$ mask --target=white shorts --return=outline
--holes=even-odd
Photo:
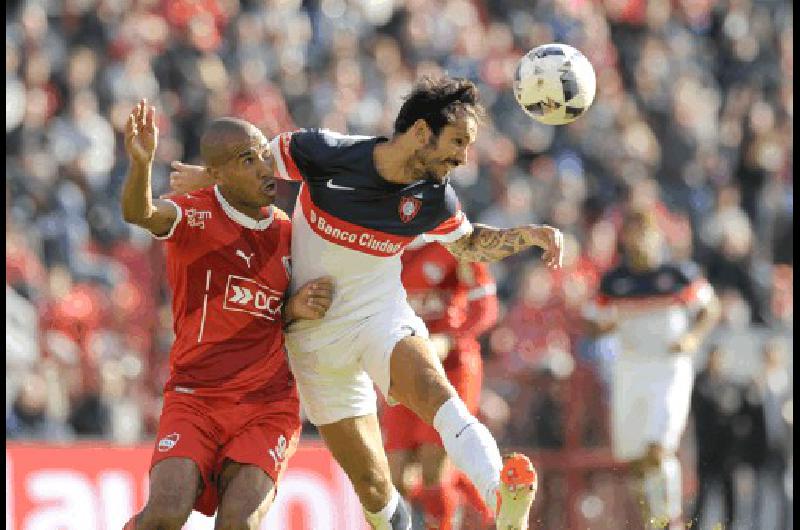
[[[621,461],[635,460],[644,456],[648,444],[657,443],[672,453],[676,452],[688,418],[694,375],[690,356],[681,356],[669,359],[643,361],[618,359],[613,368],[611,421],[612,425],[612,445],[614,457]]]
[[[390,357],[395,346],[401,339],[413,335],[428,338],[428,332],[424,323],[407,304],[402,304],[389,311],[373,315],[359,322],[351,331],[332,343],[315,350],[306,349],[303,344],[302,333],[287,335],[286,342],[291,369],[296,380],[302,405],[310,422],[317,426],[330,424],[346,418],[361,416],[377,412],[377,397],[374,390],[374,385],[388,398],[390,379]]]

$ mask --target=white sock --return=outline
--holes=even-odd
[[[662,472],[666,478],[667,490],[667,505],[668,515],[672,521],[680,518],[682,511],[682,479],[680,462],[675,456],[671,455],[664,458],[662,465]]]
[[[494,511],[496,504],[495,492],[499,485],[500,474],[503,465],[501,456],[496,443],[489,430],[470,413],[461,399],[455,396],[444,403],[435,414],[433,425],[441,436],[446,452],[455,465],[464,472],[483,496],[488,506]]]
[[[390,520],[392,516],[397,508],[400,498],[398,491],[393,487],[392,487],[387,505],[382,509],[375,513],[370,512],[365,509],[364,508],[366,519],[375,530],[391,530],[391,525]]]
[[[646,470],[643,479],[643,485],[645,497],[651,517],[664,522],[673,521],[681,516],[681,473],[680,464],[675,456],[667,456],[662,461],[660,466]]]

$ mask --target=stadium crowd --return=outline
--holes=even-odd
[[[293,128],[319,126],[355,134],[389,134],[402,98],[418,75],[444,72],[478,81],[488,114],[467,166],[454,172],[453,180],[470,219],[499,226],[541,221],[562,228],[568,241],[564,270],[549,272],[529,252],[492,266],[502,307],[499,324],[485,337],[486,376],[483,415],[502,443],[550,448],[563,446],[563,380],[579,366],[591,366],[602,386],[615,347],[611,340],[587,338],[581,308],[593,297],[601,274],[616,262],[621,215],[629,205],[644,205],[656,211],[675,259],[696,259],[721,298],[726,330],[757,326],[778,332],[791,328],[793,315],[792,184],[793,51],[792,4],[780,0],[662,1],[628,0],[241,0],[18,0],[7,3],[6,44],[7,115],[6,207],[6,432],[8,437],[60,440],[94,436],[132,443],[154,435],[172,335],[162,250],[144,231],[129,228],[123,221],[118,201],[126,167],[122,138],[125,118],[139,97],[146,97],[161,110],[154,193],[167,193],[170,160],[198,161],[201,125],[218,116],[238,115],[262,127],[268,136]],[[517,59],[536,44],[565,41],[585,52],[596,69],[598,93],[590,112],[571,126],[556,128],[535,123],[517,107],[511,84]],[[278,205],[291,211],[295,187],[281,183]],[[523,420],[509,423],[509,404],[527,412]]]

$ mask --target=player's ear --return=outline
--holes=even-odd
[[[422,145],[426,145],[429,143],[432,133],[430,128],[425,120],[421,118],[418,118],[412,127],[413,135],[416,141]]]

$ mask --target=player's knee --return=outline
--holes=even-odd
[[[149,503],[141,513],[136,525],[136,530],[181,530],[191,512],[191,507],[187,510],[177,506],[171,506],[158,503]]]
[[[223,514],[218,514],[215,524],[215,530],[257,530],[259,521],[260,518],[253,514],[242,511],[238,512]]]
[[[137,530],[161,529],[168,530],[180,530],[185,523],[191,513],[193,505],[193,500],[177,492],[174,494],[152,492],[145,507],[141,513],[139,522],[137,524]]]

